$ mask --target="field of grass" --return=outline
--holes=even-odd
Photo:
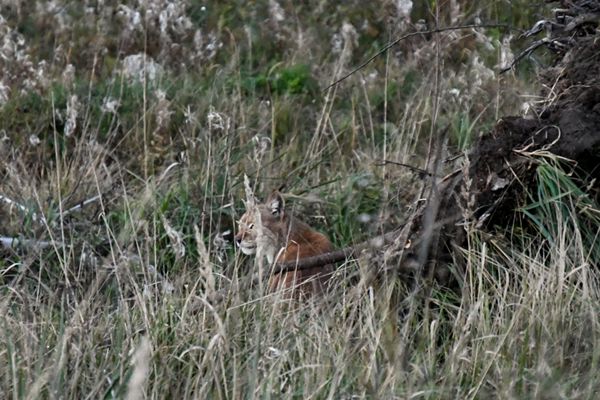
[[[535,79],[539,66],[548,62],[543,54],[524,61],[516,71],[498,75],[512,53],[524,45],[517,36],[545,14],[546,8],[528,1],[320,1],[161,0],[121,1],[0,1],[0,392],[7,398],[129,398],[280,398],[315,399],[593,398],[600,389],[600,288],[597,204],[563,170],[564,163],[540,152],[536,187],[527,188],[530,200],[515,213],[514,226],[491,233],[467,226],[469,247],[457,250],[448,268],[457,277],[452,289],[431,281],[422,292],[394,273],[368,278],[394,262],[388,253],[369,253],[338,266],[336,289],[323,298],[298,304],[250,283],[255,261],[237,252],[226,239],[244,209],[244,175],[248,176],[259,198],[284,185],[288,206],[340,248],[398,226],[417,201],[422,178],[411,170],[392,164],[381,165],[385,159],[427,169],[430,148],[447,126],[444,173],[462,168],[465,151],[503,115],[518,114],[535,106],[540,88]],[[339,84],[324,90],[394,40],[417,29],[425,32],[402,41]],[[507,25],[426,33],[432,28],[474,24]]]

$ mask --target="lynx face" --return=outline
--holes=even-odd
[[[272,263],[277,253],[283,245],[280,240],[280,232],[285,232],[286,228],[286,220],[282,212],[281,200],[279,197],[265,204],[260,204],[246,211],[239,220],[238,228],[238,232],[235,237],[235,242],[242,252],[247,255],[253,255],[266,256],[269,263]]]
[[[238,232],[235,237],[235,241],[237,245],[244,254],[249,255],[254,255],[256,252],[256,233],[257,229],[254,229],[255,225],[253,215],[248,213],[243,214],[238,224]]]

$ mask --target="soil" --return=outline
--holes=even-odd
[[[428,251],[430,262],[439,267],[445,265],[456,245],[464,248],[466,239],[463,223],[466,216],[477,223],[477,228],[497,232],[512,226],[518,217],[516,210],[531,200],[527,198],[528,188],[537,188],[535,159],[526,155],[542,151],[572,160],[564,164],[590,193],[595,193],[596,200],[600,200],[598,187],[600,180],[600,39],[597,35],[580,38],[575,46],[541,76],[545,101],[535,115],[524,117],[514,116],[502,118],[490,133],[480,138],[469,155],[468,176],[460,175],[441,189],[441,201],[437,221],[450,221],[442,224],[434,236]],[[422,237],[424,229],[421,221],[411,238]]]
[[[547,104],[540,110],[538,117],[506,117],[499,121],[490,134],[481,138],[470,155],[469,177],[472,182],[471,194],[475,196],[476,218],[488,211],[492,212],[490,223],[503,225],[509,221],[519,200],[523,199],[523,187],[534,187],[535,169],[532,159],[524,157],[523,153],[543,150],[574,161],[574,171],[587,181],[600,179],[600,41],[587,38],[574,47],[557,66],[548,70],[542,80],[546,91]],[[511,182],[499,191],[500,183]]]

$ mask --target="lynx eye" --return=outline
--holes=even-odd
[[[253,229],[254,225],[252,222],[251,224],[249,224],[248,228],[251,229]]]

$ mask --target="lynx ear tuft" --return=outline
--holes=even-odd
[[[248,176],[244,173],[244,186],[246,195],[245,204],[246,210],[250,210],[250,209],[255,207],[256,205],[256,199],[252,190]]]
[[[269,197],[266,202],[270,208],[272,215],[278,217],[283,216],[284,212],[284,202],[283,198],[279,192],[273,192]]]

